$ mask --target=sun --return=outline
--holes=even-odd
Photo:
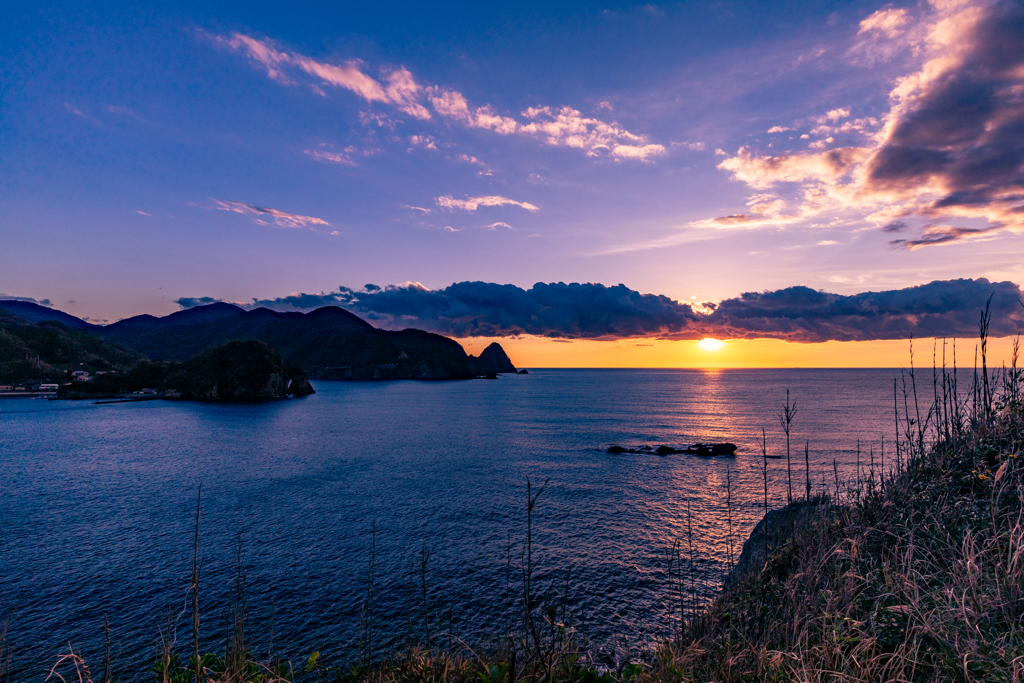
[[[704,338],[698,342],[698,347],[705,351],[717,351],[725,346],[725,342],[712,338]]]

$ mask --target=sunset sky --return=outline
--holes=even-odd
[[[907,337],[973,336],[980,309],[992,295],[995,334],[1024,332],[1020,285],[1024,280],[1024,13],[1020,2],[927,2],[657,3],[326,3],[317,7],[265,2],[69,3],[10,8],[0,30],[0,294],[39,301],[97,323],[220,300],[296,311],[339,304],[383,327],[419,327],[462,338],[470,353],[497,337],[520,366],[893,365],[905,354]],[[736,339],[717,352],[697,349],[702,337]]]

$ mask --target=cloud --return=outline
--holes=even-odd
[[[141,122],[145,120],[140,115],[134,111],[126,107],[114,105],[110,105],[105,108],[108,112],[118,115],[133,118]]]
[[[409,151],[416,147],[420,147],[424,149],[433,150],[437,149],[436,139],[428,135],[413,135],[408,137],[410,146]]]
[[[848,296],[827,293],[800,286],[768,292],[749,293],[721,302],[706,320],[717,338],[774,338],[797,342],[850,341],[905,339],[911,337],[977,337],[979,312],[992,297],[992,336],[1007,336],[1024,332],[1024,311],[1018,302],[1024,295],[1018,286],[1010,282],[990,283],[987,279],[962,280],[936,281],[924,285],[891,291],[869,292]]]
[[[48,299],[44,299],[38,300],[31,297],[27,297],[11,295],[0,293],[0,300],[11,301],[15,301],[31,303],[47,307],[52,307],[52,302]]]
[[[744,182],[757,189],[765,189],[784,182],[824,181],[835,182],[847,175],[854,169],[857,163],[866,160],[869,151],[858,148],[841,148],[813,154],[799,154],[770,157],[759,156],[742,146],[736,155],[721,162],[717,167],[732,172],[733,178]]]
[[[499,227],[502,227],[511,230],[515,230],[512,226],[507,223],[498,221],[500,222],[495,222],[491,224],[484,226],[483,227],[489,230],[494,230]]]
[[[795,222],[801,216],[786,212],[786,201],[773,193],[757,193],[748,198],[749,213],[733,214],[689,223],[693,227],[709,227],[719,229],[741,227],[747,228],[758,227],[769,224],[776,225]]]
[[[924,28],[920,22],[916,22],[910,12],[904,8],[886,8],[875,12],[861,21],[854,45],[849,49],[848,54],[855,63],[869,66],[877,62],[891,60],[899,53],[909,48],[913,49],[921,41]]]
[[[381,150],[374,148],[365,148],[361,149],[353,145],[348,146],[339,151],[326,143],[320,143],[319,149],[311,150],[304,150],[304,154],[310,156],[318,161],[354,166],[359,164],[352,158],[355,156],[369,157],[379,153]]]
[[[921,237],[893,241],[892,246],[913,249],[980,238],[1005,230],[1024,233],[1024,8],[1018,3],[988,3],[980,6],[937,2],[916,19],[906,10],[883,10],[862,21],[861,34],[888,39],[897,36],[920,54],[918,69],[897,80],[890,94],[891,108],[873,134],[871,118],[837,123],[850,115],[849,109],[836,109],[821,117],[812,135],[829,135],[855,131],[868,136],[863,146],[799,152],[780,156],[763,156],[745,147],[718,165],[738,180],[760,190],[787,184],[799,218],[851,211],[884,230],[916,224]],[[829,138],[808,143],[809,148],[830,146]],[[981,225],[959,225],[965,220]]]
[[[910,250],[915,250],[923,247],[954,243],[969,238],[978,237],[998,231],[1002,227],[974,228],[964,228],[947,225],[928,225],[923,228],[921,238],[914,240],[899,239],[890,241],[890,246]],[[893,225],[883,227],[883,231],[892,232],[888,229]]]
[[[420,86],[411,72],[402,67],[384,71],[380,80],[367,75],[361,62],[353,60],[340,64],[321,62],[297,53],[284,52],[272,40],[262,40],[236,32],[227,37],[204,34],[218,46],[245,55],[253,64],[266,71],[268,77],[284,85],[297,85],[299,74],[314,78],[316,87],[329,86],[348,90],[367,102],[389,105],[417,119],[430,120],[435,115],[467,127],[488,130],[500,135],[523,135],[539,138],[550,146],[581,149],[593,157],[606,156],[616,160],[629,159],[646,162],[667,153],[663,145],[650,142],[645,136],[633,134],[614,121],[608,122],[584,115],[572,107],[531,107],[520,113],[521,120],[498,112],[490,105],[472,106],[459,91],[435,85]],[[366,113],[360,116],[364,123],[375,120],[378,126],[392,125],[389,119]]]
[[[640,293],[620,285],[610,287],[600,284],[539,283],[527,290],[515,286],[480,282],[461,282],[440,290],[431,290],[417,283],[390,286],[375,292],[356,292],[343,288],[338,291],[339,297],[348,298],[347,309],[370,315],[373,320],[395,323],[413,320],[425,329],[455,336],[510,336],[524,334],[560,338],[614,339],[618,338],[656,336],[685,329],[696,321],[697,316],[689,306],[660,295]]]
[[[182,297],[174,300],[174,303],[178,304],[182,309],[189,309],[194,307],[207,305],[215,303],[220,303],[224,300],[206,296],[204,297]]]
[[[276,299],[254,299],[246,308],[267,307],[279,310],[309,310],[324,306],[340,306],[364,317],[377,326],[394,329],[412,327],[457,337],[534,335],[556,339],[599,339],[652,338],[695,340],[710,336],[719,339],[777,339],[802,343],[904,339],[914,337],[976,337],[980,311],[991,297],[993,337],[1024,333],[1024,310],[1018,302],[1024,294],[1015,283],[965,279],[942,281],[897,290],[840,295],[798,286],[772,291],[745,293],[718,303],[678,301],[662,295],[641,293],[621,285],[611,286],[595,283],[538,283],[529,289],[486,282],[462,282],[434,291],[415,281],[381,288],[370,284],[360,291],[341,286],[337,291],[315,294],[296,293]],[[177,300],[184,307],[216,300],[187,298]]]
[[[384,74],[384,84],[363,73],[360,62],[353,60],[340,65],[320,62],[299,54],[291,54],[278,50],[272,42],[267,40],[262,41],[237,32],[228,37],[211,36],[212,40],[218,45],[244,54],[267,71],[268,77],[286,85],[294,85],[296,81],[286,72],[299,70],[318,79],[320,84],[346,89],[371,102],[381,102],[393,104],[401,111],[420,119],[428,119],[432,116],[416,99],[420,96],[421,88],[406,69],[400,68]]]
[[[304,228],[315,229],[319,226],[330,227],[329,223],[319,218],[290,213],[275,209],[240,202],[230,201],[210,200],[214,203],[213,209],[244,214],[250,214],[272,218],[275,226],[283,228]],[[259,224],[268,225],[264,220],[256,219]]]
[[[64,108],[70,113],[85,120],[98,125],[102,125],[99,121],[67,102],[63,102]]]
[[[860,22],[859,35],[878,33],[890,38],[895,38],[902,32],[902,28],[911,21],[907,9],[897,9],[887,8],[874,13]]]
[[[345,165],[356,166],[356,162],[344,153],[340,152],[334,152],[323,150],[304,150],[304,154],[308,155],[318,161],[323,161]]]
[[[474,212],[481,206],[489,207],[496,206],[513,205],[518,206],[531,212],[536,212],[540,209],[536,206],[527,202],[522,202],[499,196],[468,197],[463,200],[455,199],[451,196],[441,196],[435,200],[438,206],[451,210],[458,209]]]

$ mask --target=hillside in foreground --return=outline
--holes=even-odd
[[[70,373],[76,371],[88,372],[91,376],[97,373],[125,372],[144,358],[143,354],[111,342],[86,329],[69,326],[63,322],[47,320],[34,323],[0,308],[0,384],[13,384],[38,380],[64,381],[70,378]]]

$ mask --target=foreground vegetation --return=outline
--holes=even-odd
[[[676,580],[683,628],[645,663],[599,664],[568,621],[564,605],[540,604],[533,592],[531,517],[543,489],[530,488],[518,618],[498,645],[483,652],[444,633],[434,633],[383,660],[372,660],[373,563],[370,559],[360,658],[353,664],[327,663],[316,652],[300,663],[254,658],[248,646],[243,571],[239,572],[231,613],[231,633],[222,652],[201,654],[198,637],[183,647],[163,636],[152,674],[162,683],[276,681],[399,683],[404,681],[629,683],[702,681],[1024,681],[1024,413],[1021,396],[1021,374],[1015,365],[999,374],[999,387],[984,365],[986,323],[982,317],[981,372],[975,371],[968,392],[958,389],[956,370],[933,369],[930,407],[922,406],[923,382],[910,370],[900,392],[894,387],[894,416],[898,436],[888,469],[865,465],[851,482],[836,477],[826,492],[794,503],[759,526],[720,595],[702,611],[685,614],[686,578],[677,566]],[[51,676],[64,680],[111,682],[109,656],[95,676],[72,650],[58,659]],[[198,568],[192,582],[194,633],[198,634]]]
[[[35,324],[0,308],[0,384],[17,384],[30,381],[70,381],[71,371],[81,370],[94,374],[98,372],[125,372],[145,358],[138,352],[110,343],[92,332],[73,328],[56,321],[46,321]]]

